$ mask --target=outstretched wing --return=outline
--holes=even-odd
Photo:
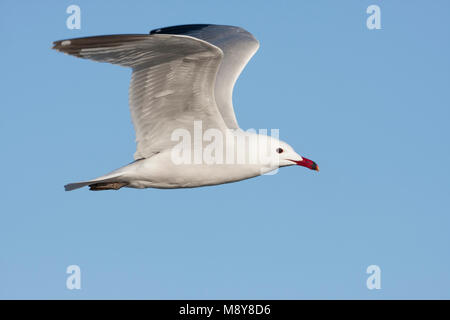
[[[136,133],[137,150],[135,154],[135,159],[147,158],[176,144],[171,138],[172,133],[177,129],[184,129],[193,134],[194,121],[201,120],[203,131],[212,128],[225,130],[226,126],[216,104],[214,96],[214,90],[216,75],[224,53],[217,47],[203,40],[184,35],[155,34],[151,35],[138,34],[89,37],[58,41],[54,42],[53,49],[78,57],[125,66],[133,69],[129,93],[130,107],[131,114]]]
[[[241,28],[232,26],[215,25],[207,24],[194,24],[190,25],[182,25],[152,30],[149,34],[175,34],[191,36],[208,42],[220,48],[224,52],[224,57],[217,76],[215,87],[215,99],[224,120],[227,126],[234,129],[239,127],[235,115],[232,102],[232,95],[234,86],[237,79],[248,62],[259,48],[259,43],[252,34]]]

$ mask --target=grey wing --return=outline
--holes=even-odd
[[[194,24],[192,25],[182,25],[152,30],[149,34],[173,34],[188,35],[208,42],[220,48],[224,54],[223,60],[218,72],[215,87],[215,99],[224,120],[227,126],[234,129],[239,127],[236,119],[232,102],[232,95],[234,86],[237,79],[248,62],[259,48],[259,43],[252,34],[242,28],[231,26],[204,24]]]
[[[225,130],[226,126],[215,102],[214,95],[214,88],[216,76],[223,54],[219,48],[205,41],[188,36],[180,35],[118,35],[93,37],[65,40],[54,42],[54,49],[83,58],[125,66],[133,69],[129,93],[131,117],[135,128],[137,148],[135,155],[135,159],[147,158],[176,144],[171,137],[173,132],[177,129],[183,129],[193,133],[194,121],[201,120],[203,131],[211,128]]]

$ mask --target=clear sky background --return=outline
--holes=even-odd
[[[1,148],[0,219],[0,298],[43,298],[82,299],[101,298],[195,299],[232,298],[278,299],[329,298],[333,299],[450,298],[450,146],[450,34],[448,1],[353,0],[343,1],[25,1],[1,0],[0,7],[1,60],[0,131]],[[93,178],[132,161],[135,149],[133,129],[128,109],[129,69],[70,57],[50,49],[52,41],[75,37],[120,33],[146,33],[155,28],[186,23],[211,23],[241,26],[253,33],[262,45],[241,76],[234,91],[234,105],[241,128],[280,128],[280,138],[320,165],[319,174],[301,167],[284,168],[277,174],[219,186],[186,190],[124,189],[116,192],[64,191],[64,183]],[[82,290],[66,289],[66,267],[73,264],[81,266]],[[373,263],[381,268],[381,290],[366,289],[366,268]],[[366,8],[372,4],[380,5],[382,30],[368,30]],[[81,30],[68,30],[66,8],[73,3],[81,7]]]

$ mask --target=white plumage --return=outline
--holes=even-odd
[[[242,70],[259,47],[258,41],[248,32],[238,27],[210,25],[184,25],[153,30],[150,34],[112,35],[73,39],[54,42],[54,49],[75,56],[100,62],[106,62],[132,68],[132,75],[129,93],[130,112],[136,133],[137,150],[134,156],[135,162],[96,179],[65,185],[66,191],[89,185],[92,190],[118,189],[124,187],[144,188],[148,187],[167,188],[193,187],[231,182],[253,177],[282,166],[297,164],[307,166],[302,158],[287,144],[270,137],[259,137],[273,144],[275,150],[269,150],[271,161],[240,164],[226,164],[222,163],[204,164],[185,163],[176,165],[173,161],[171,151],[178,142],[172,139],[172,133],[178,129],[182,129],[194,136],[194,122],[201,121],[203,133],[210,129],[219,130],[225,138],[230,136],[229,129],[235,129],[235,135],[247,135],[238,127],[232,103],[232,93],[234,85]],[[224,140],[223,153],[236,152],[236,146],[230,144]],[[193,153],[196,147],[191,145]],[[262,146],[253,146],[260,150]]]

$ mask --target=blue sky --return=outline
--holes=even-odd
[[[99,298],[174,299],[209,299],[220,298],[289,299],[320,298],[335,299],[450,298],[450,205],[449,201],[450,161],[449,137],[450,101],[450,29],[448,25],[449,1],[274,1],[46,1],[32,2],[4,0],[0,2],[2,46],[0,63],[1,109],[0,126],[2,181],[0,188],[0,298],[85,299]],[[95,177],[132,161],[135,145],[127,98],[130,71],[125,68],[78,59],[50,50],[51,41],[84,36],[120,33],[145,33],[154,28],[187,23],[215,23],[241,26],[253,33],[262,45],[241,76],[234,91],[234,103],[241,128],[280,128],[280,138],[320,165],[320,174],[300,167],[283,168],[278,174],[220,186],[185,190],[123,189],[117,192],[63,191],[64,183]],[[81,7],[81,30],[66,29],[66,8],[73,3]],[[73,264],[81,266],[81,290],[66,289],[66,267]],[[366,289],[366,268],[373,263],[381,268],[381,290]],[[368,30],[366,8],[372,4],[380,5],[382,30]]]

